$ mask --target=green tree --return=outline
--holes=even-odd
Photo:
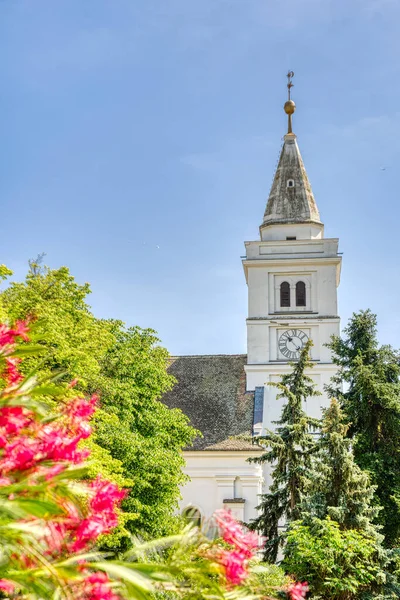
[[[4,264],[0,264],[0,280],[5,280],[7,277],[12,275],[12,271],[5,266]]]
[[[130,496],[124,503],[125,508],[139,515],[134,527],[158,536],[169,532],[173,521],[171,515],[177,507],[179,488],[187,479],[182,470],[185,463],[181,453],[182,448],[190,444],[196,431],[188,425],[188,418],[178,409],[170,409],[159,400],[161,394],[172,387],[175,380],[167,372],[168,352],[160,346],[154,331],[141,329],[137,327],[126,329],[119,327],[115,334],[115,343],[105,354],[101,362],[100,394],[107,416],[98,419],[95,435],[97,443],[110,450],[111,455],[123,463],[126,475],[135,482]],[[114,426],[118,423],[117,432]]]
[[[160,346],[154,331],[137,328],[125,329],[123,322],[96,318],[86,301],[91,289],[88,283],[78,284],[65,266],[54,270],[42,266],[39,260],[32,261],[25,281],[11,284],[0,295],[0,302],[10,322],[28,317],[33,319],[32,340],[44,346],[46,351],[40,355],[26,358],[22,366],[25,373],[35,371],[41,379],[58,372],[61,381],[77,380],[75,391],[87,393],[100,392],[101,409],[96,412],[94,436],[90,443],[93,458],[90,475],[98,471],[121,485],[132,486],[132,491],[122,506],[127,515],[125,526],[130,532],[147,537],[167,534],[175,529],[178,520],[173,516],[180,496],[179,487],[185,480],[181,450],[184,446],[189,445],[196,434],[181,411],[168,409],[160,400],[163,393],[172,387],[174,380],[167,372],[168,352]],[[123,550],[128,542],[127,535],[120,531],[114,534],[115,549]]]
[[[382,569],[380,557],[375,538],[370,536],[366,532],[353,529],[341,530],[339,524],[328,517],[324,519],[314,518],[308,523],[297,521],[291,523],[287,533],[283,565],[286,571],[300,580],[309,583],[312,598],[324,600],[349,600],[362,597],[362,592],[372,591],[372,597],[379,598],[397,598],[397,595],[383,595],[372,590],[380,588],[385,581],[386,575]]]
[[[329,407],[323,410],[323,418],[320,437],[317,442],[317,451],[314,455],[313,470],[301,509],[301,519],[289,528],[287,535],[288,542],[284,551],[285,557],[284,564],[294,576],[301,577],[308,562],[313,581],[313,588],[316,593],[322,593],[323,597],[346,598],[355,594],[360,586],[368,585],[374,597],[398,597],[388,594],[389,585],[398,592],[396,579],[392,574],[393,569],[391,552],[382,546],[383,537],[372,520],[380,510],[372,504],[375,488],[371,485],[368,474],[355,463],[350,441],[346,436],[349,426],[344,421],[344,415],[336,399],[332,399]],[[358,542],[360,546],[354,564],[350,566],[352,549]],[[300,558],[304,543],[309,545],[307,556]],[[339,559],[339,565],[334,562],[337,558],[338,547],[343,553]],[[340,568],[343,568],[344,578],[340,578]],[[375,573],[374,577],[368,580],[368,574]],[[363,570],[362,577],[358,573],[359,568]],[[323,555],[327,558],[324,565]]]
[[[259,507],[260,515],[250,523],[250,527],[266,537],[264,556],[267,561],[275,563],[279,548],[283,544],[284,534],[278,530],[283,523],[299,518],[301,502],[308,483],[311,466],[311,457],[315,444],[311,430],[318,426],[319,420],[308,417],[303,408],[303,403],[309,398],[320,395],[311,377],[304,372],[313,366],[309,358],[311,344],[310,340],[302,351],[298,362],[292,364],[292,371],[282,376],[281,383],[273,384],[280,390],[276,398],[288,400],[283,408],[280,420],[276,422],[277,426],[276,431],[269,431],[265,436],[258,438],[260,443],[268,448],[267,452],[252,462],[272,464],[272,484],[267,494],[262,495]]]
[[[100,361],[104,354],[114,344],[114,336],[112,330],[115,326],[113,322],[95,318],[85,300],[91,291],[88,283],[79,285],[66,267],[52,270],[45,267],[41,268],[31,261],[31,267],[24,282],[12,282],[1,294],[1,300],[10,322],[29,317],[35,321],[32,333],[35,342],[42,344],[46,349],[45,353],[25,361],[23,365],[24,371],[37,370],[44,376],[58,371],[64,380],[78,379],[77,390],[86,391],[90,382],[96,381],[100,374]]]
[[[344,338],[334,337],[330,345],[334,361],[340,368],[329,389],[330,394],[338,397],[350,423],[348,434],[351,439],[356,462],[364,470],[368,471],[376,488],[375,502],[383,508],[379,516],[379,521],[382,525],[386,544],[390,547],[400,544],[400,387],[399,380],[400,368],[399,353],[389,346],[379,346],[377,339],[377,317],[368,310],[354,314],[344,332]]]
[[[377,507],[372,505],[375,487],[371,485],[368,474],[355,463],[350,439],[346,437],[349,425],[344,422],[345,417],[336,399],[331,399],[330,405],[327,409],[323,409],[323,417],[320,436],[317,442],[313,463],[313,472],[307,492],[307,496],[302,508],[302,515],[306,514],[323,519],[328,516],[339,524],[342,529],[352,528],[362,530],[376,536],[376,529],[371,522],[377,515],[379,511]]]
[[[5,280],[10,276],[13,274],[11,270],[7,268],[4,264],[0,264],[0,282],[4,281]],[[7,316],[2,305],[1,298],[0,299],[0,321],[3,322],[5,321]]]

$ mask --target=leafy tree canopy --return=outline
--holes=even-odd
[[[101,400],[101,409],[97,411],[95,419],[95,433],[91,443],[93,472],[99,470],[121,485],[133,485],[132,492],[122,505],[129,515],[125,526],[135,534],[159,536],[172,531],[177,524],[173,515],[179,496],[179,486],[186,480],[182,470],[184,462],[180,452],[183,447],[190,444],[196,433],[188,424],[188,419],[181,411],[168,409],[160,400],[161,395],[173,386],[175,380],[167,374],[168,352],[161,347],[154,331],[137,327],[127,329],[121,321],[96,319],[86,301],[91,289],[88,283],[78,284],[65,266],[54,270],[41,266],[40,259],[32,262],[25,281],[11,284],[0,294],[0,303],[10,322],[29,317],[33,320],[32,339],[45,347],[46,352],[26,359],[23,364],[24,372],[36,370],[40,378],[58,371],[61,381],[77,380],[75,391],[88,393],[99,392]],[[120,537],[118,543],[123,549],[125,542]]]

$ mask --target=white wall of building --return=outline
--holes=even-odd
[[[261,465],[247,462],[248,457],[260,455],[261,450],[247,451],[186,451],[184,455],[186,462],[185,472],[189,475],[190,481],[181,488],[182,498],[180,505],[181,511],[189,507],[196,507],[207,522],[216,510],[224,507],[224,500],[231,500],[235,498],[242,498],[246,501],[241,505],[230,504],[225,507],[230,509],[241,520],[247,522],[256,517],[256,507],[259,503],[259,495],[262,491],[263,475]]]

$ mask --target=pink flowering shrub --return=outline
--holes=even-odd
[[[90,420],[96,408],[97,399],[94,395],[90,399],[76,398],[65,402],[57,415],[50,416],[32,396],[39,387],[33,379],[25,381],[17,368],[21,360],[16,353],[18,340],[28,341],[28,326],[20,321],[13,329],[0,324],[0,355],[4,385],[0,395],[0,500],[1,524],[8,523],[4,508],[9,511],[10,522],[17,513],[19,526],[13,523],[9,530],[17,532],[11,540],[6,540],[13,551],[3,569],[9,576],[0,579],[0,590],[9,595],[20,593],[27,583],[32,584],[45,560],[49,566],[51,561],[67,558],[74,554],[91,550],[100,536],[109,532],[117,525],[117,509],[126,493],[110,482],[98,478],[93,481],[80,481],[77,491],[77,480],[82,476],[79,472],[88,456],[88,451],[80,448],[79,443],[91,434]],[[109,590],[107,574],[93,572],[83,563],[78,566],[73,586],[75,598],[93,598],[113,600],[118,597]]]
[[[298,582],[290,585],[288,589],[288,593],[290,600],[303,600],[306,596],[307,592],[309,591],[309,587],[307,583],[308,582]]]
[[[259,536],[255,533],[244,529],[233,517],[230,511],[220,510],[215,513],[214,517],[219,527],[224,541],[232,547],[229,549],[218,547],[213,548],[213,555],[216,561],[223,567],[226,578],[230,585],[240,585],[247,578],[249,561],[254,557],[260,545]]]

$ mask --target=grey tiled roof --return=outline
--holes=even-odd
[[[219,450],[220,451],[253,451],[258,449],[258,446],[254,444],[247,440],[233,437],[230,437],[218,443],[210,445],[204,448],[204,450],[211,451]]]
[[[168,370],[178,381],[172,390],[163,396],[162,401],[171,408],[180,408],[190,419],[191,425],[202,432],[203,436],[196,439],[189,449],[196,450],[256,450],[258,446],[254,446],[249,442],[242,439],[229,439],[234,436],[252,433],[254,402],[254,392],[246,392],[246,380],[244,368],[247,359],[246,355],[201,355],[191,356],[172,357]]]

